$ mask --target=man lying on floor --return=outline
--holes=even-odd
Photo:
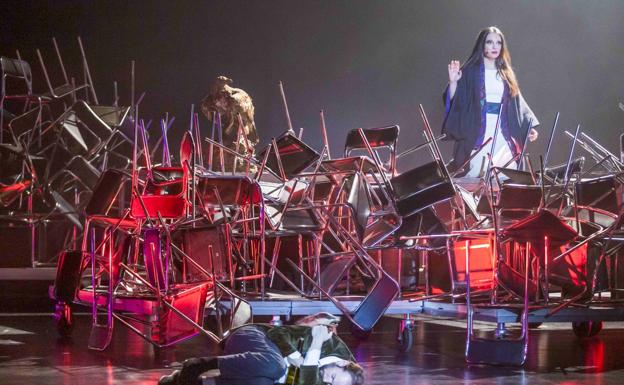
[[[328,313],[319,313],[302,319],[296,325],[286,326],[273,326],[266,324],[249,324],[233,330],[225,340],[224,355],[216,357],[190,358],[184,361],[182,369],[160,379],[158,385],[201,385],[201,374],[211,369],[219,369],[220,375],[215,382],[220,385],[269,385],[285,383],[288,366],[293,365],[299,368],[297,385],[363,385],[363,370],[356,362],[351,352],[346,345],[334,332],[340,319]]]

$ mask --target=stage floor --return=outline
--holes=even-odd
[[[550,323],[532,331],[527,362],[524,368],[509,368],[485,366],[467,366],[464,361],[465,321],[440,319],[416,315],[413,349],[407,354],[398,353],[395,344],[396,320],[385,318],[368,340],[357,341],[346,330],[341,334],[366,371],[366,384],[401,385],[428,384],[621,384],[624,377],[624,322],[605,323],[605,328],[594,338],[580,341],[572,332],[569,323]],[[168,373],[186,358],[199,355],[213,355],[219,349],[203,337],[197,337],[171,348],[157,351],[117,323],[112,345],[105,353],[87,350],[90,321],[89,314],[76,315],[76,327],[71,340],[58,339],[51,313],[0,313],[0,384],[28,385],[32,384],[101,385],[128,384],[155,385],[161,375]],[[492,324],[477,324],[479,329],[491,328]]]

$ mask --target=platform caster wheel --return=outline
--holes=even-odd
[[[404,325],[400,322],[397,337],[397,344],[398,350],[402,353],[406,353],[410,351],[413,345],[413,338],[414,340],[413,331],[413,325],[410,324]]]
[[[601,330],[603,325],[602,321],[584,321],[582,322],[573,322],[572,325],[573,331],[578,338],[587,338],[592,337],[598,334]]]
[[[58,332],[61,337],[67,337],[71,336],[74,328],[73,315],[71,307],[69,304],[61,302],[56,304],[55,309],[54,316],[56,327]]]
[[[544,323],[540,322],[529,322],[528,325],[529,329],[537,329]]]

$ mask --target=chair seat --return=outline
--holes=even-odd
[[[514,224],[503,230],[503,236],[521,242],[529,242],[538,245],[543,243],[545,237],[547,236],[551,247],[561,246],[570,242],[578,235],[576,231],[548,210],[542,210]]]
[[[356,327],[363,331],[367,331],[371,330],[397,296],[400,290],[397,282],[385,272],[381,271],[381,276],[374,286],[358,307],[353,314],[353,320]]]
[[[374,162],[367,156],[353,156],[355,157],[350,157],[327,160],[322,161],[321,165],[321,169],[328,172],[356,172],[358,171],[366,173],[378,171]]]
[[[88,84],[85,84],[74,87],[73,85],[69,84],[64,84],[53,88],[52,92],[45,92],[42,96],[53,99],[57,98],[61,98],[84,88],[88,86]]]
[[[262,201],[262,193],[260,187],[256,182],[245,176],[210,176],[206,177],[200,177],[197,186],[197,194],[200,196],[203,203],[208,206],[217,206],[220,205],[214,190],[218,191],[219,197],[224,205],[242,205],[258,203]]]
[[[138,224],[136,220],[130,219],[126,219],[122,220],[118,217],[114,217],[96,215],[88,218],[92,223],[104,225],[109,226],[114,226],[119,225],[119,228],[126,229],[132,229],[136,228]]]
[[[442,182],[418,191],[401,199],[396,201],[397,212],[402,216],[410,216],[434,204],[453,197],[455,195],[455,191],[451,182]]]

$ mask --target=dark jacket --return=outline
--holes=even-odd
[[[479,146],[485,132],[484,105],[485,99],[483,81],[484,83],[483,65],[475,65],[462,69],[462,77],[458,82],[455,94],[451,101],[442,126],[442,133],[446,135],[446,140],[455,140],[452,168],[456,169],[465,163],[474,148]],[[539,122],[520,93],[514,97],[510,96],[506,84],[501,114],[501,126],[503,136],[508,143],[516,143],[512,148],[514,155],[520,151],[528,132],[529,123],[531,120],[531,127],[537,126]],[[448,86],[443,95],[443,100],[447,103]]]
[[[283,357],[285,357],[296,351],[299,344],[300,339],[303,341],[300,353],[305,356],[312,342],[311,327],[295,325],[279,326],[274,326],[267,324],[254,324],[254,326],[264,332],[269,340],[275,344],[278,348]],[[356,362],[351,352],[347,346],[338,336],[334,334],[331,339],[323,343],[320,357],[335,356],[344,360]],[[321,379],[318,366],[301,366],[299,370],[299,376],[298,385],[322,385],[322,379]]]

